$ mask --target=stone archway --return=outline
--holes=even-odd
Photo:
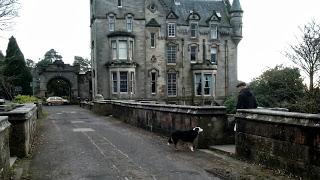
[[[71,103],[77,101],[79,94],[78,81],[78,77],[80,69],[79,65],[72,66],[68,64],[64,64],[62,60],[58,60],[53,63],[49,64],[45,66],[36,67],[34,75],[34,78],[37,79],[37,92],[36,94],[38,97],[45,98],[56,95],[59,96],[67,96]]]
[[[71,85],[70,81],[65,78],[61,77],[57,77],[50,79],[47,84],[47,90],[46,95],[47,97],[52,96],[59,96],[70,100],[72,96]]]

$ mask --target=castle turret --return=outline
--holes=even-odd
[[[233,0],[233,2],[230,11],[229,10],[230,16],[230,23],[232,27],[233,31],[232,32],[232,38],[235,43],[238,44],[242,38],[242,19],[243,11],[241,7],[240,2],[239,0]]]

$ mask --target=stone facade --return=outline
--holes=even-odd
[[[260,109],[256,109],[254,110],[238,110],[236,117],[237,128],[236,135],[236,154],[237,156],[257,163],[266,165],[272,168],[280,168],[308,179],[320,179],[320,115],[286,112],[275,111]]]
[[[242,11],[239,0],[234,0],[231,6],[228,0],[208,0],[204,1],[186,0],[91,0],[91,29],[93,76],[93,95],[101,94],[107,99],[124,99],[164,101],[168,103],[201,105],[206,104],[214,104],[234,92],[237,81],[237,46],[242,37]]]

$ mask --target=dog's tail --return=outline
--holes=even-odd
[[[168,140],[168,145],[172,144],[173,143],[172,138],[171,136]]]

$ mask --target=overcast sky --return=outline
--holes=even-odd
[[[290,44],[295,43],[295,36],[301,35],[298,27],[306,24],[313,19],[320,24],[320,0],[239,0],[244,11],[243,24],[243,38],[239,45],[238,52],[238,79],[249,82],[254,78],[259,76],[264,71],[269,68],[273,68],[276,64],[284,64],[288,66],[292,66],[291,62],[281,54]],[[53,48],[62,56],[65,63],[73,63],[73,56],[81,56],[86,58],[90,58],[90,36],[89,17],[90,15],[89,0],[21,0],[20,18],[16,19],[17,23],[13,31],[7,32],[0,32],[0,48],[4,53],[7,47],[8,39],[11,35],[15,36],[22,51],[26,58],[37,61],[44,56],[45,52]]]

